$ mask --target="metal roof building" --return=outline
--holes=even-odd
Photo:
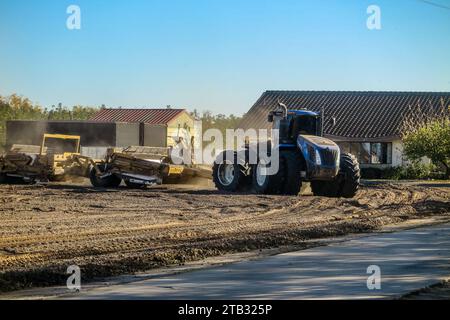
[[[180,137],[191,140],[195,134],[194,119],[185,109],[130,109],[119,108],[115,109],[102,109],[89,119],[91,121],[100,122],[137,124],[139,126],[138,135],[139,145],[157,147],[169,147],[175,145]]]
[[[324,131],[325,135],[336,140],[354,141],[370,141],[391,140],[400,137],[404,119],[413,117],[419,113],[438,117],[444,108],[450,106],[450,92],[367,92],[345,91],[265,91],[244,117],[239,126],[244,129],[255,128],[265,128],[269,129],[271,124],[267,122],[267,114],[271,111],[277,109],[278,100],[286,104],[288,108],[294,110],[305,109],[320,112],[322,108],[327,115],[333,116],[336,120],[336,125],[332,127],[331,123],[325,123]]]
[[[181,114],[186,113],[186,109],[127,109],[120,108],[116,109],[102,109],[97,113],[90,119],[91,121],[108,122],[124,122],[152,124],[157,124],[161,125],[163,124],[167,124]]]
[[[182,109],[102,109],[88,121],[28,121],[22,120],[8,121],[6,125],[6,143],[8,148],[15,144],[40,145],[43,133],[66,134],[79,135],[81,139],[82,153],[99,159],[105,152],[108,147],[126,147],[132,145],[136,146],[169,147],[175,145],[178,138],[189,139],[194,135],[194,120],[186,110]]]

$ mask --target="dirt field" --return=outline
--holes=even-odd
[[[374,230],[384,225],[437,215],[450,217],[450,189],[448,185],[444,186],[395,184],[383,184],[363,187],[355,199],[332,199],[312,196],[307,193],[299,197],[238,194],[222,194],[210,188],[200,187],[163,186],[148,190],[114,189],[103,190],[90,188],[87,184],[74,186],[58,184],[44,186],[0,185],[0,290],[5,291],[30,286],[64,284],[67,277],[65,273],[67,266],[74,264],[81,266],[84,281],[97,277],[125,274],[232,252],[238,252],[289,245],[304,246],[307,240]]]

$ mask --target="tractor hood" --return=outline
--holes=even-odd
[[[339,171],[340,163],[340,148],[336,143],[328,139],[319,136],[305,135],[298,135],[297,144],[303,155],[306,162],[307,170],[307,177],[311,179],[323,179],[323,180],[335,178]]]
[[[326,138],[318,136],[306,135],[299,135],[299,138],[303,139],[308,142],[321,148],[333,147],[338,148],[337,144],[334,142]]]

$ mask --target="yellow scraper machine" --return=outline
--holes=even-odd
[[[105,159],[99,160],[80,155],[80,136],[56,134],[44,134],[41,145],[22,145],[16,144],[5,154],[0,156],[0,183],[47,181],[62,181],[69,177],[88,177],[94,187],[118,187],[122,181],[129,187],[138,188],[168,182],[174,183],[181,182],[184,178],[197,177],[210,178],[211,174],[210,170],[192,165],[177,165],[171,160],[169,148],[138,147],[118,148],[109,148]]]
[[[170,148],[166,148],[135,146],[131,146],[126,148],[109,148],[105,160],[95,165],[90,172],[90,179],[93,186],[98,187],[116,187],[120,185],[123,180],[128,187],[137,188],[168,182],[174,183],[181,182],[184,178],[197,177],[210,178],[212,174],[210,170],[191,165],[177,165],[172,162],[170,154]]]
[[[90,171],[91,167],[95,164],[92,159],[80,155],[80,136],[56,134],[43,134],[41,146],[33,145],[26,145],[14,144],[10,150],[5,154],[0,156],[0,182],[6,183],[17,182],[33,182],[37,180],[44,181],[59,181],[68,176],[86,176]]]

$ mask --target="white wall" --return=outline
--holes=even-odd
[[[409,165],[407,164],[411,162],[407,160],[407,159],[403,152],[404,152],[404,146],[401,140],[396,140],[392,142],[392,165],[393,167],[404,166]],[[421,162],[425,164],[430,164],[431,160],[429,158],[425,157],[421,159]]]
[[[404,149],[403,144],[401,141],[402,140],[396,140],[392,142],[392,166],[395,167],[401,166],[404,164],[403,149]]]

